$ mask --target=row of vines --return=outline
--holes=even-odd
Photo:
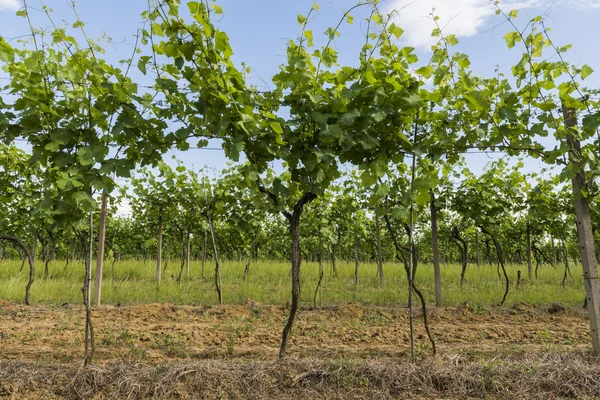
[[[361,2],[344,13],[338,24],[326,31],[324,46],[316,47],[309,21],[319,10],[316,3],[306,16],[299,16],[301,36],[287,43],[286,58],[266,91],[247,84],[248,70],[234,64],[228,36],[213,22],[224,10],[213,2],[150,1],[132,56],[118,67],[103,59],[104,49],[85,35],[85,27],[75,11],[76,22],[67,28],[55,25],[49,8],[41,9],[54,29],[49,33],[30,24],[31,38],[18,47],[0,38],[0,63],[9,78],[0,98],[0,203],[0,237],[30,264],[31,280],[37,257],[44,261],[46,277],[52,258],[84,258],[87,273],[82,291],[86,312],[86,364],[93,356],[91,279],[94,250],[97,242],[95,305],[100,303],[105,245],[114,257],[139,257],[156,262],[156,280],[159,285],[169,258],[181,259],[177,279],[188,277],[190,257],[214,262],[215,290],[222,303],[220,263],[223,259],[247,259],[246,275],[250,273],[252,258],[285,259],[291,261],[291,312],[282,334],[280,357],[284,357],[299,303],[301,259],[355,259],[358,285],[360,260],[398,261],[406,268],[412,331],[412,295],[418,296],[427,329],[427,301],[413,280],[420,262],[433,262],[436,278],[436,302],[441,305],[440,261],[452,259],[461,262],[465,280],[468,262],[495,262],[507,285],[500,304],[510,290],[506,262],[527,262],[530,281],[541,263],[564,264],[567,275],[569,259],[582,262],[594,352],[600,354],[596,232],[600,220],[594,202],[598,191],[600,119],[596,90],[586,89],[581,82],[593,72],[589,66],[570,65],[564,58],[569,47],[553,43],[543,17],[535,17],[519,29],[516,10],[506,13],[495,3],[498,13],[515,29],[504,37],[509,48],[522,48],[522,56],[510,73],[484,77],[473,73],[468,55],[452,50],[459,41],[439,27],[433,33],[438,39],[428,60],[419,60],[412,47],[400,47],[403,30],[393,23],[394,15],[381,12],[378,0]],[[171,149],[201,148],[217,138],[233,165],[217,178],[181,166],[174,169],[163,162],[163,155]],[[352,66],[340,65],[334,44],[342,24],[352,24],[354,11],[369,8],[364,44]],[[523,174],[521,163],[513,164],[500,159],[478,175],[465,168],[464,160],[470,151],[491,152],[543,161],[550,168],[544,174]],[[132,79],[131,69],[136,69],[154,84],[145,87]],[[117,216],[117,204],[130,204],[131,216]],[[29,155],[14,146],[18,139],[32,147]],[[19,14],[29,21],[32,9],[25,3]],[[81,45],[71,31],[85,39]],[[543,146],[552,137],[554,147]],[[386,282],[380,266],[380,284]]]

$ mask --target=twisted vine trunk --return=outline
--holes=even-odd
[[[539,251],[536,246],[535,243],[535,238],[532,242],[531,247],[533,251],[533,255],[536,262],[535,273],[535,278],[538,279],[538,272],[540,264],[541,264]]]
[[[223,304],[221,279],[220,267],[216,244],[215,231],[213,221],[211,217],[209,212],[207,215],[208,220],[211,234],[213,249],[213,254],[215,262],[215,285],[218,297],[219,304]]]
[[[332,276],[336,277],[338,276],[336,264],[336,260],[335,251],[333,245],[331,245],[331,252],[332,270]]]
[[[395,256],[398,262],[404,262],[406,272],[408,277],[414,277],[416,270],[416,262],[413,266],[412,273],[408,267],[403,253],[403,249],[398,240],[395,232],[392,227],[387,210],[385,215],[384,213],[384,220],[389,233],[395,248]],[[429,340],[432,346],[432,350],[435,355],[436,351],[436,345],[430,331],[426,306],[426,302],[422,293],[417,287],[412,278],[411,289],[416,293],[420,300],[422,309],[424,326]]]
[[[341,240],[341,232],[339,224],[338,223],[337,236],[338,255],[338,260],[342,261],[342,257]]]
[[[244,275],[243,280],[246,281],[248,276],[252,258],[256,248],[256,243],[258,235],[258,232],[254,237],[249,251],[248,258],[244,271]]]
[[[319,230],[319,252],[318,256],[319,268],[319,278],[315,292],[314,296],[313,303],[315,310],[317,307],[317,294],[319,297],[319,309],[322,309],[322,281],[324,273],[322,251],[322,236]]]
[[[285,216],[287,217],[290,228],[291,240],[291,259],[292,267],[291,271],[292,279],[292,295],[289,318],[282,332],[282,340],[280,348],[279,357],[281,359],[285,357],[289,335],[293,325],[298,308],[300,292],[300,273],[301,259],[300,236],[300,218],[303,211],[304,205],[318,197],[314,194],[309,192],[304,194],[300,200],[296,204],[292,213],[286,213]]]
[[[486,258],[488,265],[492,265],[491,258],[491,250],[489,245],[490,241],[490,239],[483,240],[486,247]]]
[[[502,253],[501,248],[498,242],[491,232],[487,231],[484,226],[480,226],[480,228],[484,234],[488,235],[491,239],[494,244],[497,254],[499,264],[503,272],[505,280],[505,291],[502,300],[499,305],[502,306],[505,302],[507,295],[509,291],[509,279],[506,270]]]
[[[85,236],[82,234],[82,241],[84,249],[87,249],[87,254],[85,254],[85,272],[83,286],[81,290],[85,309],[85,314],[84,353],[84,366],[90,365],[92,362],[95,350],[95,345],[94,334],[91,311],[91,269],[93,253],[93,214],[90,212],[90,228],[89,247],[85,245]]]
[[[34,233],[34,240],[32,258],[33,256],[34,262],[37,258],[37,254],[39,238],[39,231],[36,229]]]
[[[461,255],[461,264],[462,266],[460,282],[461,286],[464,283],[467,266],[467,245],[465,240],[461,238],[457,227],[455,225],[451,232],[452,237],[458,248]]]
[[[20,273],[23,270],[26,262],[26,256],[22,250],[18,247],[15,246],[16,249],[19,254],[19,256],[21,259],[21,265],[19,271]]]
[[[12,236],[6,235],[0,235],[0,241],[5,241],[11,243],[15,246],[18,246],[24,253],[27,260],[29,264],[30,269],[29,274],[29,280],[26,287],[25,300],[25,305],[30,305],[30,290],[33,283],[35,279],[35,260],[32,254],[24,242],[17,238]]]
[[[572,276],[570,271],[568,258],[566,249],[566,245],[564,241],[563,240],[562,246],[565,254],[564,261],[565,268],[564,273],[562,284],[562,286],[565,286],[568,275],[569,276],[573,277]]]

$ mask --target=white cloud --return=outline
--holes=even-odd
[[[0,11],[14,11],[18,10],[21,6],[21,5],[18,0],[0,0]]]
[[[495,14],[496,7],[488,0],[389,0],[386,11],[398,10],[393,21],[405,31],[403,38],[409,45],[426,49],[437,43],[437,38],[431,36],[431,31],[437,27],[431,17],[432,13],[440,18],[437,22],[443,29],[444,35],[453,34],[459,37],[468,37],[477,34],[489,18]],[[534,7],[547,7],[553,4],[556,6],[560,5],[569,6],[581,9],[600,8],[600,0],[502,0],[499,5],[506,12],[515,9],[521,10]]]
[[[565,4],[579,9],[600,8],[600,0],[563,0],[557,3],[560,4]]]

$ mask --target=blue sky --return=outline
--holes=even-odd
[[[491,75],[498,64],[509,75],[511,65],[520,57],[521,49],[507,50],[502,37],[510,28],[494,11],[488,0],[382,0],[381,6],[387,11],[401,9],[395,22],[406,31],[400,44],[415,46],[421,61],[427,62],[430,54],[429,47],[433,42],[430,33],[435,26],[429,16],[433,7],[446,34],[455,33],[461,42],[455,49],[470,55],[474,72],[484,75]],[[237,63],[244,62],[253,68],[251,83],[263,88],[284,60],[286,41],[298,37],[300,28],[296,20],[298,14],[307,15],[313,0],[218,0],[225,13],[217,25],[229,35]],[[588,86],[597,88],[600,84],[600,0],[504,0],[499,3],[504,10],[519,9],[518,26],[524,26],[530,18],[549,11],[548,25],[552,27],[551,37],[558,45],[573,44],[573,48],[567,53],[567,60],[575,64],[588,64],[599,71],[585,81]],[[106,58],[115,64],[131,55],[136,30],[142,26],[141,12],[147,8],[148,0],[80,0],[77,4],[78,13],[86,25],[86,33],[95,38],[106,34],[114,43],[106,45]],[[340,38],[334,43],[340,54],[340,64],[354,64],[364,39],[364,19],[368,10],[364,7],[353,13],[355,22],[351,25],[343,24]],[[327,27],[337,24],[344,10],[357,3],[352,0],[328,0],[319,2],[320,11],[311,22],[317,45],[326,39],[322,34]],[[25,19],[14,16],[15,11],[20,7],[19,0],[0,0],[0,35],[7,39],[29,34],[29,28]],[[221,151],[203,150],[192,150],[186,153],[174,152],[166,155],[167,160],[173,153],[188,166],[200,167],[207,165],[220,170],[227,162]],[[45,4],[53,9],[55,22],[74,22],[74,15],[70,7],[71,0],[45,0]],[[485,155],[468,155],[469,167],[477,168],[490,159]],[[36,26],[49,26],[48,20],[42,13],[32,11],[31,16]],[[537,161],[526,161],[526,169],[537,170],[542,165]],[[135,78],[142,84],[152,84],[147,78],[138,73]],[[39,0],[28,0],[28,6],[39,7]]]

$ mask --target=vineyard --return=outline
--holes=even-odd
[[[593,68],[567,62],[570,46],[554,42],[545,15],[525,18],[491,0],[498,21],[510,27],[503,39],[519,62],[488,77],[472,71],[470,56],[456,50],[459,43],[432,11],[434,45],[428,59],[419,59],[414,47],[402,46],[404,30],[395,23],[398,11],[389,11],[377,0],[363,1],[345,9],[320,38],[310,26],[321,10],[315,2],[306,15],[298,15],[298,38],[286,42],[285,59],[265,89],[249,83],[252,69],[236,58],[228,35],[218,27],[224,11],[216,1],[148,1],[130,58],[114,66],[71,4],[74,22],[60,26],[47,6],[31,7],[25,0],[17,14],[25,20],[31,34],[17,40],[0,37],[0,287],[0,397],[31,398],[599,398],[600,296],[597,265],[600,260],[600,90],[584,86]],[[229,161],[226,169],[196,168],[167,155],[173,151],[221,150]],[[365,40],[349,66],[335,46],[345,29],[359,29]],[[481,168],[468,163],[473,154],[495,155]],[[43,30],[33,22],[32,15],[46,19]],[[525,166],[532,159],[541,167],[533,172]]]

